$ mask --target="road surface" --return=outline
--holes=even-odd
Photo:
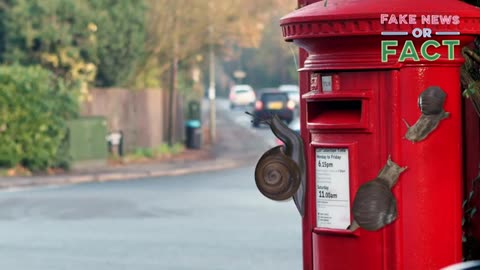
[[[252,165],[244,168],[181,176],[129,181],[84,184],[60,187],[38,188],[0,192],[0,269],[18,270],[83,270],[87,269],[116,270],[127,269],[150,270],[213,270],[217,269],[240,270],[290,270],[302,268],[301,240],[301,219],[292,201],[280,202],[271,201],[262,196],[256,188],[253,175],[256,160],[252,160]],[[251,129],[250,117],[241,110],[229,111],[227,100],[219,100],[219,126],[231,125],[229,133],[223,129],[223,149],[234,154],[246,149],[258,157],[275,142],[269,128]],[[241,131],[249,131],[240,137],[236,137]],[[238,148],[233,147],[230,141],[237,142]]]
[[[233,270],[258,269],[292,270],[301,268],[301,232],[300,217],[292,202],[273,202],[261,196],[255,187],[252,176],[253,167],[192,175],[120,182],[94,183],[52,188],[31,189],[0,193],[0,269],[71,270],[97,269],[110,270],[129,269],[202,270],[225,269]]]

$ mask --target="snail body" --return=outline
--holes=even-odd
[[[409,124],[404,120],[406,125],[408,129],[405,135],[406,139],[412,142],[418,142],[424,140],[431,132],[437,128],[441,120],[449,117],[449,113],[444,111],[440,112],[442,113],[432,115],[428,115],[422,114],[417,121],[413,126],[409,126]]]
[[[412,142],[418,142],[423,140],[432,132],[436,129],[441,121],[442,120],[449,117],[450,113],[444,111],[443,107],[446,97],[446,93],[439,87],[435,86],[431,86],[424,90],[420,95],[418,101],[418,105],[421,111],[421,115],[415,124],[411,126],[403,119],[408,129],[405,135],[406,139]]]
[[[352,225],[347,229],[355,230],[359,227],[371,231],[375,231],[393,222],[397,217],[397,213],[396,200],[391,190],[397,181],[401,173],[407,169],[406,167],[401,167],[394,162],[389,157],[386,164],[379,173],[377,177],[374,179],[361,185],[356,194],[352,205],[353,220]]]
[[[285,145],[277,146],[265,152],[257,163],[255,170],[255,179],[257,187],[263,195],[273,200],[285,200],[292,197],[299,212],[303,217],[304,213],[304,201],[306,186],[306,180],[305,176],[306,166],[303,140],[300,135],[291,129],[276,115],[272,115],[265,119],[256,119],[255,121],[269,125],[274,135],[284,143]]]

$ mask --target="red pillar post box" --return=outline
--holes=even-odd
[[[438,269],[462,260],[461,234],[463,169],[462,129],[462,101],[459,71],[463,61],[460,48],[469,44],[480,31],[480,10],[463,2],[452,0],[435,2],[420,0],[413,2],[396,0],[381,1],[329,0],[325,1],[308,1],[297,10],[281,19],[281,26],[285,39],[293,42],[308,53],[300,71],[302,136],[305,141],[308,173],[305,212],[303,223],[304,269],[313,270],[353,269],[384,270],[406,269],[412,270]],[[361,228],[352,231],[346,228],[354,221],[353,202],[361,186],[377,177],[389,158],[400,167],[409,167],[399,174],[398,181],[392,189],[397,217],[377,230]],[[426,99],[419,98],[427,88],[440,95],[439,111],[427,111]]]

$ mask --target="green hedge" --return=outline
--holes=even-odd
[[[76,116],[78,109],[76,94],[66,86],[61,79],[56,78],[52,73],[38,66],[25,67],[17,65],[11,66],[0,66],[0,167],[10,167],[21,165],[33,171],[37,171],[52,167],[69,167],[67,128],[66,120]]]

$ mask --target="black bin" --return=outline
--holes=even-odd
[[[189,120],[187,121],[186,122],[186,147],[190,149],[200,149],[201,147],[201,137],[202,132],[201,127],[201,122],[198,120]]]

